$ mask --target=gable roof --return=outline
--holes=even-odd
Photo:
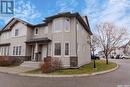
[[[12,27],[18,22],[20,22],[28,26],[31,26],[32,28],[33,25],[27,22],[17,18],[12,18],[2,29],[0,32],[1,33],[6,31],[10,31],[12,28],[10,27]]]
[[[70,17],[68,18],[73,17],[75,17],[82,25],[87,32],[91,35],[92,35],[92,34],[89,24],[87,16],[85,16],[86,22],[84,20],[80,15],[79,13],[74,13],[67,12],[63,13],[59,13],[59,14],[48,17],[45,18],[45,20],[42,20],[45,22],[40,24],[34,25],[33,25],[27,22],[17,18],[13,18],[4,26],[0,32],[1,33],[6,31],[10,31],[14,25],[18,22],[20,22],[28,26],[32,27],[36,27],[47,26],[48,23],[52,22],[52,20],[56,19],[54,18],[65,17]]]
[[[85,16],[87,24],[85,22],[82,17],[81,17],[79,13],[74,13],[67,12],[63,13],[59,13],[59,14],[48,17],[45,18],[45,20],[42,20],[46,23],[52,22],[53,19],[61,17],[76,17],[76,18],[82,25],[89,34],[92,35],[92,32],[91,32],[88,20],[87,16]]]

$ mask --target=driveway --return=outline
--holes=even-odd
[[[116,85],[130,85],[130,60],[111,60],[117,62],[120,66],[118,70],[108,73],[100,75],[86,77],[82,77],[66,78],[45,78],[29,77],[23,77],[15,75],[12,75],[0,73],[0,87],[119,87]]]

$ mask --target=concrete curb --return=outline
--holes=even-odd
[[[118,63],[117,66],[114,68],[109,70],[98,72],[97,72],[90,74],[82,74],[68,75],[54,75],[40,74],[35,74],[21,73],[16,73],[12,72],[14,73],[10,72],[4,72],[0,71],[1,73],[8,74],[16,75],[20,76],[24,76],[27,77],[25,76],[30,77],[52,77],[56,78],[67,77],[80,77],[91,76],[103,74],[108,73],[114,71],[119,68],[119,67]]]
[[[56,78],[61,77],[59,78],[64,77],[80,77],[91,76],[103,74],[108,73],[114,71],[119,68],[119,67],[118,63],[117,66],[114,68],[109,70],[98,72],[97,72],[90,74],[82,74],[68,75],[54,75],[40,74],[31,74],[23,73],[19,73],[16,75],[23,76],[36,77],[55,77]]]

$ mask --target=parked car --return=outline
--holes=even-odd
[[[122,59],[130,59],[130,56],[126,55],[124,55],[123,54]]]
[[[117,54],[116,59],[122,59],[122,58],[119,54],[118,56]]]
[[[116,58],[114,56],[110,56],[112,60],[113,59]]]
[[[93,55],[95,56],[91,55],[91,59],[94,59],[95,57],[95,60],[100,60],[100,57],[97,55]]]

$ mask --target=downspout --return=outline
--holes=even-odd
[[[76,53],[77,63],[77,67],[78,65],[78,45],[77,32],[78,32],[77,29],[78,29],[77,24],[78,23],[75,17],[75,25],[76,23],[75,27],[76,31],[75,29],[76,41]]]
[[[75,28],[76,26],[75,30],[76,29],[75,31],[76,33],[75,32],[76,38],[76,57],[78,57],[78,41],[77,40],[77,21],[75,21],[76,23]],[[76,19],[75,18],[75,20],[76,20]]]

